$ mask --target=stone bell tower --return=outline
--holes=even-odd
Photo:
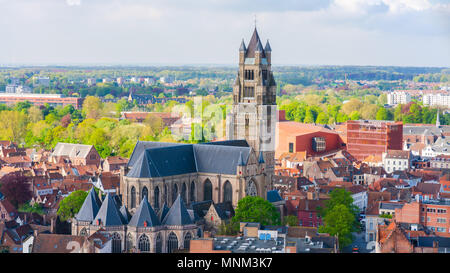
[[[274,161],[276,118],[276,85],[271,68],[271,48],[268,40],[263,48],[256,26],[247,48],[243,39],[239,49],[239,70],[233,88],[233,104],[231,113],[227,116],[227,139],[231,140],[236,139],[245,139],[258,155],[262,152],[268,171],[273,171],[274,165]]]

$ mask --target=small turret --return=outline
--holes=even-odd
[[[266,45],[264,49],[266,53],[269,52],[271,52],[272,51],[269,43],[269,40],[267,40]]]
[[[244,41],[244,40],[243,38],[239,49],[240,52],[245,52],[246,51],[246,47]]]
[[[267,61],[270,65],[271,62],[271,50],[272,52],[271,47],[268,39],[267,41],[264,49]]]

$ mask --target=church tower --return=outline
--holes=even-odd
[[[256,26],[247,48],[243,39],[239,49],[239,70],[233,88],[233,104],[231,113],[227,116],[227,139],[231,140],[242,139],[246,139],[249,144],[255,151],[257,155],[262,154],[267,167],[268,172],[272,172],[274,167],[276,116],[276,85],[271,68],[271,48],[268,40],[263,48]]]

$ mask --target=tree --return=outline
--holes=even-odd
[[[28,109],[28,115],[30,122],[32,122],[34,123],[39,121],[43,119],[42,111],[37,107],[35,106],[33,106]]]
[[[304,123],[314,123],[315,121],[315,119],[313,111],[308,107],[307,111],[306,109],[306,114],[304,119]]]
[[[359,210],[353,203],[353,199],[350,192],[342,188],[336,188],[330,194],[330,199],[325,201],[325,207],[319,207],[318,211],[323,220],[324,225],[319,227],[319,232],[329,233],[331,235],[337,235],[339,238],[339,244],[341,248],[352,242],[352,232],[357,231],[359,227],[357,220],[356,221]]]
[[[288,215],[284,217],[283,221],[283,225],[293,226],[297,226],[299,225],[299,221],[297,217],[298,216],[292,215]]]
[[[323,218],[324,225],[320,226],[318,230],[321,233],[327,233],[333,236],[338,236],[339,245],[340,249],[352,243],[352,232],[355,231],[353,224],[355,221],[355,217],[351,212],[349,208],[342,204],[338,204],[330,210],[327,213]]]
[[[100,98],[92,96],[87,96],[84,101],[83,104],[82,110],[84,115],[89,119],[89,118],[96,119],[100,118],[101,111],[103,107],[103,105],[100,99]]]
[[[217,232],[217,235],[235,235],[238,233],[239,229],[239,227],[231,222],[222,222]]]
[[[0,139],[6,139],[11,141],[20,142],[25,137],[26,131],[26,127],[28,122],[28,118],[26,114],[22,112],[16,111],[2,111],[0,114]]]
[[[389,118],[388,112],[382,105],[378,110],[376,115],[376,119],[379,120],[388,120]]]
[[[9,200],[11,204],[15,206],[16,209],[19,205],[24,204],[29,201],[32,197],[32,192],[31,192],[27,177],[23,176],[18,172],[8,174],[1,178],[0,182],[1,184],[1,190],[5,197],[5,198]]]
[[[353,111],[349,116],[350,119],[353,120],[359,120],[360,118],[360,113],[357,111]]]
[[[263,225],[280,225],[280,215],[274,205],[268,201],[258,196],[246,196],[238,202],[238,205],[235,212],[235,215],[232,219],[232,223],[237,224],[240,222],[255,222],[260,223]]]
[[[323,124],[327,124],[329,119],[328,115],[324,112],[320,112],[317,117],[316,123]]]
[[[365,104],[360,110],[361,118],[367,120],[372,120],[376,119],[376,115],[378,110],[378,106],[374,104]]]
[[[147,118],[144,120],[144,124],[150,127],[151,131],[154,135],[159,135],[162,131],[164,128],[164,124],[163,119],[153,114],[149,114]]]
[[[87,192],[80,190],[78,190],[73,192],[63,199],[60,203],[60,205],[57,212],[57,215],[60,216],[61,220],[64,221],[74,217],[79,211],[80,210],[83,203],[88,194]]]
[[[355,98],[353,98],[348,101],[349,102],[344,103],[342,107],[342,111],[347,115],[349,115],[354,111],[359,111],[360,109],[363,105],[363,103],[359,100]]]
[[[71,116],[69,112],[68,114],[67,114],[61,118],[61,126],[65,128],[71,123]]]

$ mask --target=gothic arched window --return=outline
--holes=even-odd
[[[158,234],[155,241],[155,253],[162,253],[162,241],[160,233],[158,233]]]
[[[190,187],[190,200],[191,202],[195,202],[196,198],[195,199],[196,194],[195,190],[196,191],[195,183],[196,182],[192,181]]]
[[[143,196],[147,197],[148,200],[148,191],[147,187],[144,187],[142,190],[141,200],[145,197]]]
[[[250,180],[247,185],[247,196],[258,196],[258,192],[257,190],[256,183],[252,180]]]
[[[178,249],[178,240],[176,235],[172,232],[171,232],[168,237],[167,248],[167,252],[169,253],[173,253],[173,251]]]
[[[121,253],[122,251],[122,242],[121,237],[118,233],[114,232],[112,236],[112,253]]]
[[[188,201],[186,194],[187,194],[187,190],[186,183],[184,183],[182,184],[181,197],[182,197],[184,202],[187,203]]]
[[[80,234],[78,235],[83,236],[87,236],[87,232],[86,228],[83,228],[80,232]]]
[[[227,180],[224,185],[223,192],[223,202],[228,202],[232,203],[232,187],[231,183]]]
[[[131,199],[130,206],[131,208],[135,208],[136,206],[136,190],[134,186],[131,189]]]
[[[167,205],[168,203],[168,191],[166,183],[164,186],[164,201]]]
[[[127,244],[126,248],[128,252],[129,251],[133,248],[133,241],[132,236],[129,232],[127,235]]]
[[[204,183],[203,194],[204,192],[204,201],[212,200],[212,184],[210,180],[208,178]]]
[[[157,185],[154,190],[154,207],[155,209],[159,209],[159,188]]]
[[[192,238],[192,236],[190,232],[187,232],[184,238],[184,249],[185,249],[189,250],[190,248],[190,241]]]
[[[140,251],[143,252],[149,252],[150,250],[150,241],[147,235],[143,234],[139,237],[139,239],[138,246]]]
[[[178,193],[178,185],[176,184],[173,185],[172,198],[172,203],[174,203],[177,197]]]

